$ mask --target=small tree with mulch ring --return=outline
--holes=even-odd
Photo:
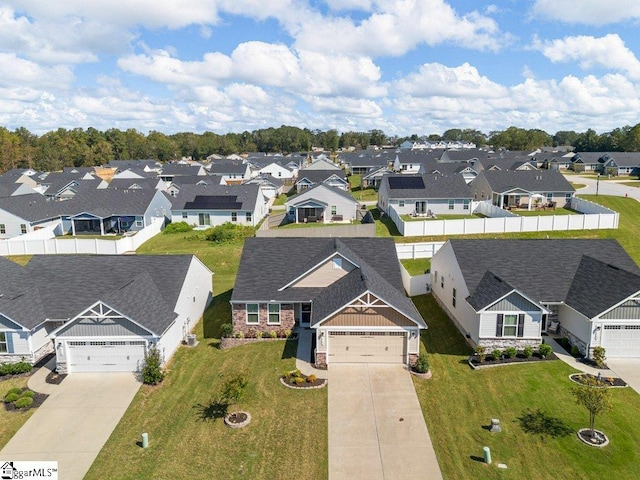
[[[230,416],[232,421],[240,413],[238,405],[246,393],[246,389],[248,384],[248,379],[246,373],[242,372],[238,372],[229,376],[225,381],[222,388],[222,397],[226,402],[229,407],[237,407],[235,411],[231,412]]]
[[[590,419],[589,423],[590,437],[593,444],[595,439],[594,432],[594,427],[596,415],[609,411],[612,407],[609,390],[603,387],[604,385],[595,378],[586,375],[582,380],[582,384],[572,388],[572,394],[575,396],[577,405],[583,406],[589,411]]]

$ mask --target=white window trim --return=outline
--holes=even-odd
[[[454,210],[455,208],[455,200],[453,199],[449,199],[448,202],[448,209],[450,210]]]
[[[281,304],[277,303],[279,304],[268,304],[267,311],[267,324],[270,325],[280,325],[281,323]],[[278,308],[277,314],[278,316],[278,321],[276,322],[272,322],[271,319],[271,315],[275,315],[277,313],[271,311],[271,306],[277,306]]]
[[[233,222],[237,222],[237,212],[231,212],[231,221]]]
[[[503,322],[502,337],[512,338],[516,338],[517,336],[518,324],[518,314],[504,314],[503,317]],[[513,317],[515,319],[515,323],[513,325],[509,324],[508,326],[507,322],[507,318],[509,317]],[[515,328],[514,334],[512,336],[511,334],[507,335],[506,332],[506,328]]]
[[[247,325],[259,325],[260,322],[259,317],[260,308],[258,303],[247,303],[245,306],[245,310],[246,316],[245,321]],[[257,307],[257,311],[255,312],[249,312],[249,305],[256,305]],[[256,315],[258,321],[254,322],[250,322],[249,319],[249,315]]]
[[[3,340],[0,340],[0,353],[9,353],[8,350],[8,346],[9,346],[7,338],[7,333],[9,332],[0,332],[0,336],[4,336]]]

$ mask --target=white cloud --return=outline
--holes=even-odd
[[[19,85],[23,87],[27,86],[31,87],[64,89],[67,86],[74,80],[74,76],[70,69],[64,66],[52,66],[54,67],[41,66],[36,63],[20,58],[13,54],[3,53],[0,52],[0,86],[10,86]]]
[[[497,24],[493,19],[475,12],[460,16],[453,8],[442,0],[388,0],[376,2],[376,12],[358,24],[348,17],[318,17],[310,18],[301,25],[301,30],[296,36],[296,47],[303,50],[313,50],[327,52],[347,52],[374,57],[384,55],[399,56],[421,44],[433,46],[445,43],[458,45],[477,50],[498,50],[509,40],[509,36],[501,33]]]
[[[573,23],[591,25],[602,25],[624,21],[640,19],[640,3],[636,0],[582,0],[578,2],[574,0],[536,0],[530,12],[535,16],[567,23]]]
[[[476,68],[467,63],[451,68],[438,63],[423,64],[416,73],[412,73],[397,82],[397,87],[400,92],[416,97],[444,96],[449,97],[482,98],[497,98],[504,97],[507,92],[506,88],[492,81],[485,76],[481,76]]]
[[[325,2],[331,10],[336,12],[343,11],[354,10],[367,11],[367,12],[372,10],[374,2],[373,0],[325,0]]]
[[[607,69],[626,72],[631,78],[640,79],[640,62],[632,51],[627,47],[622,39],[616,34],[608,34],[603,37],[583,36],[575,36],[549,41],[542,41],[535,38],[533,48],[539,50],[554,63],[567,62],[577,62],[580,67],[585,70],[602,67]]]

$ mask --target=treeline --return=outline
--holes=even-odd
[[[219,135],[211,132],[199,134],[186,132],[167,135],[153,130],[146,134],[133,129],[123,131],[115,128],[103,131],[92,128],[59,129],[39,136],[22,127],[12,131],[0,126],[0,172],[15,168],[31,167],[40,170],[59,170],[67,166],[92,166],[105,164],[114,159],[154,159],[164,162],[185,157],[201,160],[212,154],[228,155],[232,153],[255,152],[277,152],[281,153],[308,152],[315,146],[330,151],[336,151],[341,148],[365,149],[371,145],[398,145],[405,140],[420,141],[464,141],[474,143],[478,146],[490,145],[494,148],[504,148],[510,150],[531,150],[544,146],[572,145],[579,151],[640,151],[640,124],[633,127],[627,126],[600,135],[590,129],[585,132],[561,131],[552,136],[542,130],[511,127],[503,131],[492,132],[488,135],[476,129],[451,129],[439,134],[425,136],[389,137],[383,131],[375,129],[365,132],[347,132],[312,130],[286,126]]]

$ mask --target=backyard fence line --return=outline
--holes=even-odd
[[[153,218],[151,224],[137,232],[133,235],[116,240],[71,238],[67,239],[56,238],[32,238],[21,236],[6,240],[0,242],[0,256],[17,255],[60,254],[87,254],[118,255],[133,252],[149,239],[160,233],[164,224],[164,218]]]
[[[396,244],[396,250],[399,259],[409,259],[432,258],[435,254],[446,242],[422,242],[420,243],[400,243]]]
[[[403,236],[433,236],[479,234],[492,234],[525,232],[612,229],[618,228],[619,220],[618,213],[587,200],[574,197],[571,203],[571,208],[582,213],[581,215],[520,216],[519,215],[481,218],[445,220],[404,221],[391,205],[387,213]]]
[[[404,288],[408,296],[412,297],[418,295],[426,294],[431,292],[432,277],[431,273],[427,273],[415,276],[411,276],[401,263],[401,274]]]
[[[302,237],[309,238],[326,237],[333,238],[344,237],[376,237],[376,231],[375,224],[357,224],[341,225],[322,227],[306,227],[286,229],[279,228],[260,230],[256,232],[256,237]]]

